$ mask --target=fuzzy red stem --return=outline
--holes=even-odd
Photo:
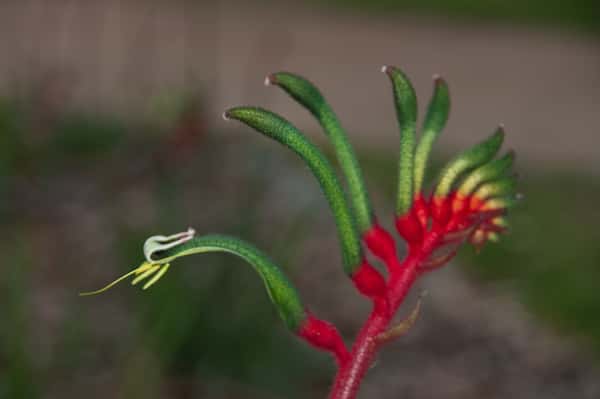
[[[393,272],[387,286],[389,307],[383,307],[375,305],[369,317],[359,333],[351,351],[349,360],[342,365],[339,369],[329,396],[330,399],[351,399],[355,398],[362,380],[368,370],[379,347],[376,337],[386,331],[396,311],[407,295],[418,276],[418,270],[420,263],[426,259],[439,242],[442,231],[435,229],[426,234],[421,246],[411,246],[407,257],[398,268],[392,267]]]
[[[363,239],[373,254],[385,262],[390,276],[383,293],[377,289],[377,295],[366,295],[373,299],[374,306],[369,317],[359,332],[351,351],[340,365],[328,399],[355,399],[361,383],[382,343],[376,338],[387,330],[397,310],[406,297],[417,278],[425,272],[441,266],[451,259],[455,252],[451,252],[448,256],[433,260],[429,259],[435,249],[447,243],[448,233],[465,230],[471,226],[481,224],[483,221],[499,215],[503,210],[488,214],[479,211],[467,210],[459,200],[452,208],[453,193],[443,198],[432,198],[430,210],[421,195],[412,212],[396,218],[396,227],[408,245],[408,256],[400,263],[397,257],[394,244],[389,233],[377,225],[365,233]],[[426,217],[432,216],[432,228],[427,232]],[[470,239],[476,245],[483,245],[484,239],[477,243],[471,234]],[[361,284],[369,289],[373,284]],[[465,239],[460,235],[454,239]]]

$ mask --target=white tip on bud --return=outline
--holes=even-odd
[[[385,65],[383,65],[380,70],[381,70],[382,73],[387,73],[389,69],[389,66]]]
[[[441,74],[436,73],[432,75],[432,79],[435,81],[440,80],[442,78]]]
[[[222,114],[222,119],[226,121],[229,121],[230,119],[228,115],[227,116],[227,111],[224,111]]]
[[[157,262],[152,258],[154,254],[180,245],[194,238],[195,234],[195,230],[190,227],[184,232],[178,233],[168,236],[158,235],[149,237],[144,243],[143,248],[143,252],[146,259],[149,264],[153,264]]]
[[[271,86],[272,84],[271,76],[269,75],[267,75],[264,80],[264,85],[267,86]]]

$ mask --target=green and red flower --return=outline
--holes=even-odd
[[[382,70],[391,80],[400,133],[397,189],[394,225],[406,244],[406,255],[400,259],[396,241],[378,222],[354,151],[337,117],[318,89],[306,79],[292,73],[282,72],[269,75],[264,82],[282,89],[315,116],[333,147],[348,190],[344,190],[329,160],[303,133],[279,115],[258,107],[238,107],[227,110],[223,118],[237,120],[287,147],[302,159],[316,178],[330,206],[337,228],[344,270],[359,292],[373,302],[373,309],[350,349],[333,324],[318,318],[304,306],[297,291],[273,261],[252,245],[235,238],[215,235],[196,237],[193,230],[169,236],[155,236],[148,239],[144,247],[146,261],[140,266],[96,293],[101,292],[127,277],[136,276],[133,283],[150,278],[143,288],[148,288],[161,278],[175,259],[192,254],[218,251],[233,254],[247,261],[262,278],[269,296],[287,327],[294,333],[315,347],[332,353],[338,364],[338,372],[329,398],[354,399],[361,381],[381,346],[404,334],[414,322],[418,313],[419,304],[408,318],[395,326],[391,325],[394,316],[413,284],[420,275],[445,265],[453,258],[461,245],[467,242],[479,249],[488,241],[497,241],[507,228],[507,212],[516,203],[515,178],[511,171],[515,156],[511,151],[497,158],[504,136],[502,125],[489,137],[458,155],[443,168],[430,192],[422,188],[431,151],[448,118],[450,105],[448,86],[440,76],[434,76],[434,89],[421,129],[417,124],[417,101],[414,88],[404,73],[395,67],[384,66]],[[370,264],[365,253],[366,249],[382,262],[388,271],[386,276]]]

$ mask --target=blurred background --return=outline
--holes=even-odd
[[[524,202],[511,214],[512,229],[500,244],[487,245],[479,255],[467,247],[451,265],[419,282],[414,291],[429,290],[418,323],[406,338],[386,348],[366,378],[360,398],[600,398],[600,133],[600,7],[596,0],[371,0],[258,1],[146,0],[1,0],[0,9],[0,253],[0,398],[324,398],[335,369],[327,355],[313,351],[287,333],[270,305],[259,278],[242,261],[219,254],[180,260],[164,279],[147,293],[123,284],[98,297],[80,298],[78,292],[96,289],[142,262],[142,243],[149,235],[174,233],[192,226],[200,233],[223,232],[254,242],[283,266],[313,312],[336,323],[350,341],[370,309],[342,273],[332,217],[313,177],[291,153],[240,125],[220,120],[225,107],[242,104],[262,105],[286,116],[323,145],[323,136],[309,114],[277,89],[263,87],[265,74],[288,69],[308,77],[324,91],[355,143],[383,225],[391,227],[398,135],[388,79],[378,71],[383,63],[401,66],[413,80],[424,110],[432,88],[431,75],[441,73],[450,84],[453,102],[450,123],[436,146],[434,166],[448,160],[455,152],[484,138],[502,121],[507,127],[507,147],[516,149]],[[408,313],[416,301],[413,295],[399,313]]]

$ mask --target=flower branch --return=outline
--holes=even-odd
[[[396,240],[377,222],[358,162],[346,134],[332,109],[316,86],[300,76],[287,72],[272,73],[265,79],[265,84],[279,86],[317,119],[334,148],[349,193],[344,192],[333,167],[319,149],[299,130],[281,116],[258,107],[238,107],[227,110],[223,117],[237,120],[292,150],[308,167],[320,185],[333,214],[341,249],[344,271],[361,294],[372,301],[373,307],[350,349],[334,325],[313,315],[302,303],[297,291],[275,263],[253,246],[236,238],[214,235],[196,237],[193,229],[169,236],[152,236],[144,244],[145,261],[140,266],[101,289],[84,295],[101,293],[126,278],[133,276],[133,285],[146,280],[143,290],[149,288],[164,276],[172,263],[179,257],[208,252],[226,252],[242,258],[254,268],[263,281],[267,292],[280,317],[291,332],[314,347],[332,354],[338,366],[329,399],[351,399],[355,397],[376,353],[384,346],[403,336],[416,321],[421,307],[421,297],[407,319],[393,325],[394,316],[420,275],[439,269],[452,260],[463,243],[470,243],[478,250],[488,241],[497,241],[508,229],[507,213],[517,202],[515,176],[511,172],[515,154],[511,151],[496,159],[504,138],[504,130],[501,125],[491,136],[456,156],[443,168],[430,194],[423,189],[428,160],[433,146],[447,122],[450,106],[448,85],[440,76],[434,76],[434,87],[421,130],[417,127],[418,109],[415,91],[408,77],[397,67],[386,66],[381,69],[390,79],[400,134],[396,202],[394,222],[397,231],[405,242],[407,253],[404,259],[399,259]],[[365,249],[386,266],[387,278],[368,262]]]

